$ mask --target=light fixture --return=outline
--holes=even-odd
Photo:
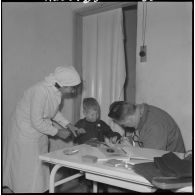
[[[142,46],[140,47],[140,51],[139,53],[140,57],[140,61],[142,62],[146,62],[146,47],[145,42],[146,28],[147,12],[147,4],[146,2],[142,2],[143,7],[142,24]]]

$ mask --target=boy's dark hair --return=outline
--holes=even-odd
[[[124,120],[126,116],[134,114],[136,107],[136,105],[130,103],[125,101],[116,101],[114,102],[110,105],[109,112],[108,116],[114,120],[116,121],[120,121]]]
[[[83,110],[88,111],[86,110],[93,109],[100,113],[100,106],[96,99],[91,97],[87,98],[84,98],[83,101]]]

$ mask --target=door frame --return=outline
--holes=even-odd
[[[137,5],[137,2],[114,2],[107,5],[103,7],[102,6],[98,7],[98,6],[91,8],[86,8],[80,9],[76,11],[73,11],[73,63],[79,74],[82,75],[82,38],[83,24],[82,26],[83,17],[86,16],[103,12],[119,8],[123,8]],[[80,118],[80,111],[82,90],[79,90],[76,97],[74,98],[73,109],[74,110],[72,118],[74,122],[78,121]]]

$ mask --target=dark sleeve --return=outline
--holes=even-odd
[[[121,137],[121,135],[117,132],[112,131],[112,130],[109,125],[108,125],[103,121],[101,121],[102,125],[102,132],[103,136],[108,137],[106,138],[110,138],[116,136],[117,136],[117,139],[120,139]]]
[[[79,128],[83,128],[83,119],[78,120],[75,124],[75,127]]]
[[[84,128],[84,123],[83,119],[81,119],[77,121],[74,126],[78,128]],[[77,144],[82,144],[79,142],[81,142],[80,138],[82,135],[83,134],[79,135],[75,138],[74,136],[73,142]]]

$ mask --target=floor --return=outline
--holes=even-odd
[[[92,193],[92,186],[90,189],[85,185],[81,183],[79,185],[78,181],[71,181],[66,184],[63,184],[55,189],[55,193]],[[98,193],[125,193],[129,192],[129,191],[119,188],[111,186],[107,186],[107,191],[105,192],[101,187],[97,188],[99,189]],[[9,188],[3,188],[3,193],[5,194],[10,193],[8,194],[13,193]]]
[[[61,193],[92,193],[92,185],[89,186],[84,183],[85,182],[80,183],[76,183],[79,181],[74,181],[70,182],[68,183],[70,184],[62,185],[59,190],[58,188],[56,192]],[[115,187],[102,184],[99,183],[98,186],[98,192],[101,193],[123,193],[128,191],[120,188]]]
[[[81,178],[78,178],[56,187],[55,189],[55,193],[91,193],[92,191],[92,182],[88,180],[85,179],[83,175]],[[101,193],[121,193],[130,192],[130,191],[120,188],[108,185],[106,185],[98,183],[98,192]],[[75,172],[75,170],[65,169],[67,168],[62,168],[59,173],[56,178],[58,180],[74,174]],[[8,188],[3,188],[3,193],[14,193]]]

